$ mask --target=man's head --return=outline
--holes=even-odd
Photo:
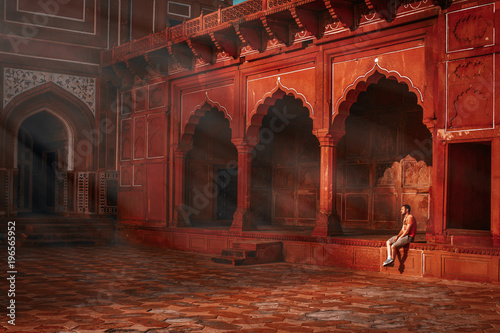
[[[404,215],[409,214],[411,211],[411,206],[406,204],[401,207],[401,214]]]

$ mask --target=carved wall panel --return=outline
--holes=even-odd
[[[317,201],[316,194],[313,192],[308,194],[306,193],[303,194],[301,193],[298,194],[297,202],[298,202],[298,218],[315,219],[316,217],[316,205]]]
[[[313,166],[311,167],[303,167],[299,168],[299,176],[298,183],[297,185],[302,188],[319,188],[319,171],[317,167]]]
[[[149,114],[147,120],[148,124],[147,129],[147,133],[148,137],[147,142],[147,148],[148,152],[147,157],[150,158],[159,158],[164,157],[165,153],[165,132],[166,132],[165,113]]]
[[[404,187],[426,187],[430,186],[431,180],[431,167],[427,165],[423,160],[418,162],[413,158],[409,156],[402,160],[402,177]]]
[[[396,222],[398,218],[397,214],[398,208],[397,197],[397,193],[375,193],[373,196],[373,215],[374,227],[377,229],[385,229],[389,230],[398,227]]]
[[[133,167],[129,165],[130,166],[121,166],[120,169],[120,186],[123,187],[127,187],[132,186],[133,172]]]
[[[450,52],[464,50],[472,48],[494,45],[494,11],[495,9],[493,4],[486,5],[448,13],[446,14],[447,22],[447,51]]]
[[[369,194],[346,194],[345,199],[345,217],[346,221],[368,221],[369,217]]]
[[[296,186],[297,180],[296,169],[294,168],[275,168],[274,171],[274,184],[275,188],[293,188]]]
[[[366,187],[370,186],[370,166],[367,164],[350,164],[346,166],[347,174],[346,180],[347,182],[347,187],[353,188]]]
[[[446,129],[451,131],[455,130],[478,129],[485,129],[493,127],[494,118],[494,110],[493,110],[495,91],[494,77],[495,73],[493,54],[484,56],[451,61],[447,63],[447,87],[448,91],[447,96],[447,116]]]
[[[145,216],[144,211],[144,195],[142,191],[123,191],[119,192],[118,201],[118,205],[120,208],[118,215],[120,219],[128,220],[133,220],[144,221]]]
[[[165,203],[167,202],[165,195],[166,191],[165,176],[165,170],[163,164],[148,164],[147,167],[147,213],[147,218],[151,220],[166,220],[166,207]]]
[[[142,159],[145,158],[146,150],[146,118],[143,116],[134,118],[134,149],[133,147],[134,155],[134,160]]]
[[[264,167],[254,166],[256,167],[252,167],[252,188],[268,188],[270,179],[269,174],[269,169],[268,167]]]
[[[132,112],[134,107],[132,91],[126,91],[121,93],[120,109],[121,109],[120,113],[123,115],[130,115]]]
[[[395,187],[400,185],[401,181],[401,167],[399,162],[392,163],[378,163],[376,166],[376,187],[383,187],[387,186],[390,187]]]
[[[149,110],[161,107],[165,107],[167,103],[167,99],[166,97],[168,93],[167,89],[167,85],[165,82],[161,82],[163,83],[160,83],[148,86],[149,98]]]
[[[144,165],[134,165],[133,168],[133,186],[141,186],[145,185],[146,179],[146,175]]]
[[[147,90],[145,87],[141,87],[134,90],[134,111],[137,112],[145,111],[147,107],[148,96],[147,95]]]
[[[121,121],[121,136],[120,147],[121,145],[120,158],[122,160],[131,160],[132,156],[133,136],[132,119],[126,119]]]
[[[275,199],[275,218],[288,218],[293,219],[295,215],[295,210],[294,212],[295,205],[294,194],[292,193],[284,194],[286,193],[279,193],[281,194],[276,194]]]

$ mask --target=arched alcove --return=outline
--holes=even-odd
[[[347,92],[347,100],[340,104],[339,114],[334,122],[333,128],[346,132],[338,144],[337,175],[337,203],[344,227],[377,230],[394,230],[400,227],[401,220],[398,212],[402,204],[412,205],[412,212],[417,219],[419,232],[424,232],[430,215],[430,198],[432,159],[432,139],[431,134],[423,122],[423,110],[419,103],[419,97],[409,89],[407,84],[398,82],[394,77],[386,77],[379,73],[375,73],[368,82],[357,83],[355,90]]]
[[[319,143],[313,132],[313,120],[310,116],[309,111],[300,100],[281,92],[279,95],[275,94],[266,104],[267,109],[263,117],[261,111],[252,118],[251,130],[257,128],[257,119],[262,119],[257,134],[256,143],[253,151],[250,208],[257,224],[271,224],[283,226],[302,226],[313,227],[319,207],[319,186],[320,152]],[[270,101],[274,101],[273,105],[267,105]]]
[[[184,183],[186,196],[186,203],[190,209],[190,221],[192,225],[199,226],[230,225],[237,205],[237,150],[231,141],[232,133],[229,120],[225,117],[225,113],[212,106],[205,104],[191,119],[187,126],[181,141],[185,145],[191,147],[186,156],[186,170]]]

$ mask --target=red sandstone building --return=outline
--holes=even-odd
[[[24,230],[25,242],[43,239],[49,225],[60,224],[60,228],[77,225],[87,240],[112,239],[185,250],[216,254],[242,240],[280,240],[284,261],[356,268],[390,273],[496,282],[500,280],[500,137],[499,90],[500,3],[491,1],[430,1],[250,0],[230,8],[226,2],[150,1],[42,1],[4,0],[1,7],[0,56],[1,90],[0,215],[4,222],[15,219]],[[401,228],[400,205],[409,203],[418,222],[419,240],[410,247],[404,267],[381,268],[385,257],[384,238]]]

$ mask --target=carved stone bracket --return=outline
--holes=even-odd
[[[370,10],[374,10],[379,16],[389,22],[393,21],[396,16],[397,11],[402,2],[395,0],[365,0],[365,3]]]
[[[344,27],[348,28],[353,32],[359,25],[361,15],[358,11],[354,3],[346,1],[327,0],[323,0],[332,18],[341,22]]]
[[[122,86],[131,85],[133,82],[133,76],[127,66],[124,62],[120,62],[112,65],[112,67],[116,75],[122,82]]]
[[[240,55],[241,50],[242,46],[242,42],[233,27],[221,32],[216,32],[210,33],[211,38],[215,45],[219,50],[223,50],[235,59],[237,59]]]
[[[130,72],[140,80],[144,80],[147,78],[148,74],[147,67],[147,63],[145,57],[141,55],[142,56],[137,56],[137,57],[126,60],[126,65]]]
[[[145,59],[151,71],[148,71],[151,77],[155,72],[159,75],[168,75],[169,56],[168,51],[163,48],[153,52],[145,54]]]
[[[213,64],[215,61],[215,54],[214,50],[215,46],[209,36],[206,36],[202,38],[191,38],[187,39],[187,44],[195,56],[202,59],[205,63],[209,63]]]
[[[167,45],[167,49],[171,57],[185,69],[192,69],[194,66],[194,60],[195,58],[191,48],[187,44],[186,42],[180,43],[172,43],[172,42]]]
[[[252,22],[234,24],[234,28],[236,33],[240,39],[243,44],[247,44],[254,49],[260,52],[264,51],[266,49],[266,45],[268,38],[263,34],[264,27],[261,21],[250,21]]]
[[[290,21],[286,19],[273,17],[270,16],[266,17],[265,16],[260,18],[267,32],[271,38],[275,38],[281,43],[286,44],[284,45],[289,46],[293,43],[294,37],[294,30],[291,26]]]
[[[299,28],[305,29],[317,38],[321,38],[323,31],[320,26],[320,17],[319,12],[297,8],[298,7],[293,7],[289,10],[295,20],[295,21]]]

